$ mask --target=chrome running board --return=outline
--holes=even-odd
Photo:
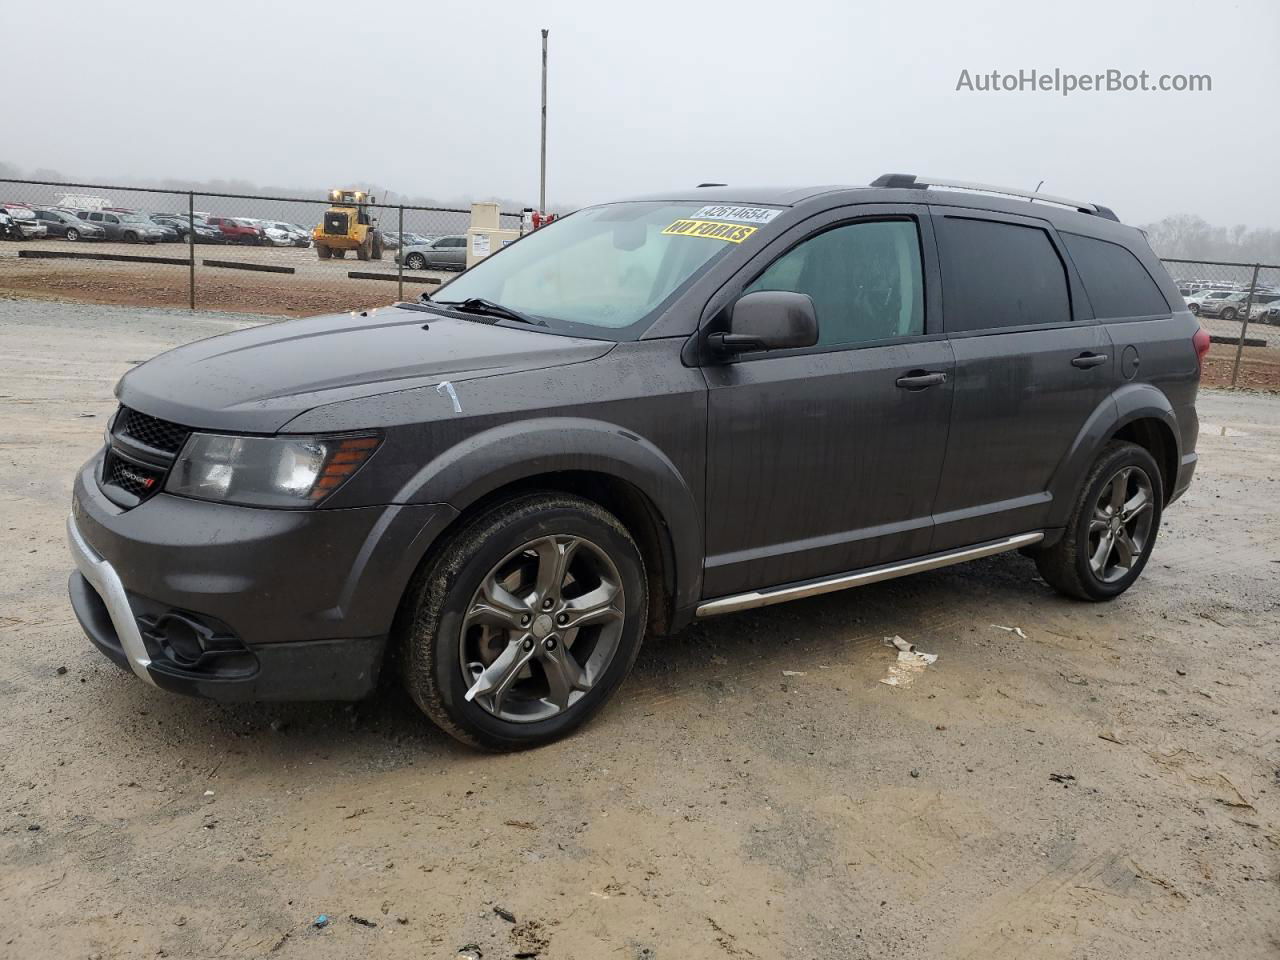
[[[696,617],[706,617],[760,607],[866,585],[939,568],[1012,550],[1037,543],[1043,539],[1043,531],[1012,536],[978,545],[921,558],[803,582],[798,584],[742,593],[704,602],[696,608]]]

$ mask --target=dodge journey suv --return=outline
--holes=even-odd
[[[1208,340],[1140,233],[1093,203],[895,174],[862,188],[700,189],[585,208],[513,243],[417,303],[261,326],[183,346],[134,368],[121,379],[104,447],[76,476],[68,536],[74,558],[70,599],[89,640],[119,665],[161,689],[221,699],[357,699],[372,693],[383,671],[394,671],[423,711],[458,739],[495,750],[535,745],[566,734],[596,712],[624,681],[643,640],[704,617],[840,590],[1012,550],[1031,556],[1046,582],[1080,601],[1106,601],[1130,588],[1150,558],[1163,510],[1189,486],[1196,463],[1196,392]]]

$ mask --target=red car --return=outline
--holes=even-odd
[[[263,231],[258,227],[245,221],[232,218],[211,216],[206,218],[208,223],[221,231],[227,243],[234,243],[256,245],[261,244],[264,239]]]

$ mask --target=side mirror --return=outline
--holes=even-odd
[[[715,351],[728,354],[765,350],[809,347],[815,345],[818,339],[818,323],[813,303],[809,295],[785,291],[756,291],[742,296],[730,307],[729,332],[709,334],[708,342]]]

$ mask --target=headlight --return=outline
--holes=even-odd
[[[332,437],[247,437],[192,433],[170,474],[165,488],[168,492],[193,498],[251,506],[300,508],[316,505],[343,485],[375,451],[382,439],[375,435]]]

